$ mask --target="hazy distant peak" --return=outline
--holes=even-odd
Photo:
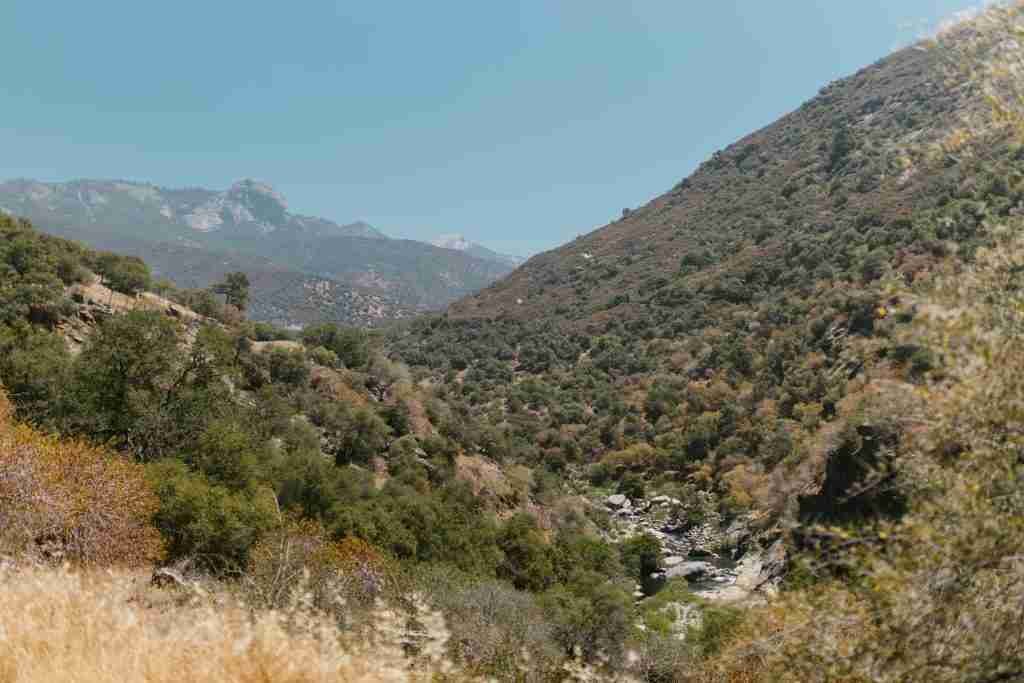
[[[287,202],[282,194],[266,183],[251,179],[244,179],[235,182],[227,192],[227,197],[242,200],[253,198],[261,198],[280,207],[282,211],[287,210]]]
[[[464,235],[456,233],[440,235],[431,242],[434,246],[463,252],[480,259],[502,263],[507,265],[516,266],[520,265],[524,259],[514,256],[498,253],[479,244],[469,241]]]
[[[459,251],[466,251],[474,246],[474,243],[470,242],[462,235],[457,233],[440,235],[432,243],[433,245],[443,248],[453,249]]]
[[[341,226],[342,230],[351,235],[375,238],[386,238],[387,236],[382,232],[369,223],[360,220]]]
[[[58,214],[62,223],[120,223],[124,221],[136,225],[140,237],[147,232],[143,225],[149,225],[163,237],[167,236],[168,224],[185,228],[192,233],[224,233],[268,235],[272,233],[302,235],[306,237],[327,235],[381,238],[387,237],[363,221],[341,226],[327,219],[290,213],[285,196],[268,183],[245,177],[223,191],[198,188],[168,189],[150,183],[122,180],[77,179],[72,181],[48,183],[29,179],[16,179],[0,183],[0,204],[11,213],[39,218],[44,226]]]

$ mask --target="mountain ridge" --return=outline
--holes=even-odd
[[[255,282],[252,316],[287,326],[326,322],[368,325],[406,317],[414,313],[438,309],[508,273],[514,265],[505,260],[440,248],[426,243],[390,238],[363,220],[345,224],[292,212],[284,196],[267,183],[249,179],[238,181],[223,192],[196,187],[172,189],[135,181],[81,179],[60,183],[45,183],[25,178],[0,183],[0,209],[27,218],[43,230],[109,250],[130,253],[152,263],[156,273],[183,286],[207,287],[224,275],[225,268],[252,271]],[[313,292],[332,292],[329,298],[311,297]],[[179,260],[168,258],[169,253],[178,253]]]
[[[482,259],[495,261],[515,267],[521,265],[526,259],[516,256],[499,253],[480,244],[469,240],[462,233],[450,233],[440,235],[430,242],[435,246],[463,252]]]

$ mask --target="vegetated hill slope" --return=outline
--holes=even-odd
[[[290,212],[283,196],[266,184],[248,180],[238,182],[224,193],[196,188],[177,190],[130,182],[86,180],[63,183],[18,180],[0,184],[0,210],[27,218],[46,231],[118,252],[135,254],[153,265],[158,273],[182,286],[205,286],[220,278],[224,270],[246,270],[254,281],[252,316],[285,325],[337,320],[350,324],[368,324],[405,317],[412,312],[437,309],[488,284],[511,270],[512,265],[499,259],[489,259],[408,240],[392,240],[363,221],[346,225]]]
[[[916,382],[933,364],[927,349],[899,345],[894,332],[914,314],[883,296],[879,281],[890,268],[910,280],[954,252],[966,259],[987,237],[987,226],[1024,206],[1024,157],[992,128],[974,121],[983,138],[972,138],[960,130],[964,121],[991,111],[973,70],[957,67],[965,50],[981,61],[1000,47],[980,42],[969,25],[937,42],[911,47],[828,87],[798,110],[718,153],[670,191],[611,224],[558,249],[533,258],[506,279],[450,307],[446,315],[418,321],[393,333],[393,353],[407,362],[433,369],[465,412],[486,416],[500,428],[477,437],[482,448],[513,458],[583,466],[592,483],[635,495],[646,488],[677,491],[683,501],[706,493],[726,520],[748,511],[800,514],[804,517],[864,513],[864,506],[840,514],[839,496],[800,498],[821,489],[828,458],[856,457],[870,461],[898,436],[897,415],[865,416],[874,395],[870,379],[889,375]],[[856,469],[839,468],[827,491],[843,491]]]
[[[914,220],[914,211],[937,203],[936,189],[953,173],[924,172],[909,152],[947,132],[961,117],[964,92],[948,87],[941,51],[915,47],[895,54],[850,78],[829,85],[815,98],[787,116],[718,153],[670,191],[611,224],[562,247],[536,257],[510,277],[449,309],[450,319],[510,317],[598,324],[623,318],[656,325],[684,294],[678,289],[716,290],[718,304],[728,306],[762,298],[764,292],[798,283],[861,275],[858,271],[873,250],[899,261],[922,245],[904,222]]]
[[[251,284],[251,299],[248,314],[253,320],[272,323],[284,327],[302,326],[323,322],[336,322],[364,327],[369,327],[415,315],[416,309],[401,304],[396,293],[382,292],[378,289],[345,284],[333,279],[313,275],[281,266],[267,258],[236,252],[210,250],[183,243],[153,243],[126,237],[94,232],[88,241],[92,247],[139,257],[146,261],[156,277],[169,279],[178,287],[203,289],[223,280],[229,272],[245,272]]]

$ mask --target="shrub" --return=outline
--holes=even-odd
[[[355,615],[354,607],[367,608],[378,598],[397,587],[397,573],[391,562],[380,552],[362,540],[347,538],[339,542],[331,541],[324,527],[319,522],[287,515],[281,525],[257,542],[250,553],[246,584],[259,605],[276,609],[285,608],[301,597],[317,609],[334,615],[339,624],[348,621]]]
[[[234,491],[213,483],[202,474],[190,471],[184,462],[168,459],[147,465],[146,473],[160,500],[154,520],[157,527],[167,540],[170,559],[192,557],[216,571],[238,570],[247,566],[249,550],[259,537],[279,522],[273,491],[263,488]]]
[[[322,324],[306,328],[302,334],[302,339],[308,348],[323,347],[331,351],[349,368],[360,368],[366,365],[370,358],[367,333],[358,329],[341,327],[335,324]]]
[[[282,349],[275,349],[268,355],[268,362],[270,377],[273,382],[293,387],[302,387],[308,382],[310,371],[305,359],[305,355],[299,351],[290,351]]]
[[[11,406],[0,392],[0,536],[5,544],[20,552],[41,552],[44,556],[89,565],[140,565],[160,559],[163,549],[159,534],[150,521],[157,507],[157,498],[146,482],[142,467],[108,451],[77,440],[61,440],[40,434],[28,427],[11,423]]]
[[[551,551],[537,525],[535,518],[526,513],[518,513],[508,520],[499,532],[497,542],[504,555],[504,560],[498,568],[498,576],[509,580],[517,588],[537,591],[549,587],[554,581],[554,570]]]
[[[566,653],[578,652],[589,660],[608,659],[620,667],[623,663],[623,647],[629,628],[632,610],[629,593],[604,575],[594,572],[580,572],[571,584],[558,586],[543,595],[542,601],[554,630],[554,638]]]
[[[495,580],[484,581],[440,567],[432,567],[418,573],[416,582],[429,604],[446,615],[450,633],[448,647],[451,657],[474,675],[495,677],[499,680],[549,680],[544,676],[553,674],[562,661],[550,623],[533,595],[515,590],[507,584]]]
[[[657,538],[647,533],[634,536],[623,542],[620,548],[621,560],[629,575],[643,584],[650,574],[658,570],[661,558],[661,543]]]

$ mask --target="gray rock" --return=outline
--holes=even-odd
[[[714,570],[714,566],[710,562],[694,561],[683,562],[673,567],[667,569],[665,573],[668,578],[683,577],[689,579],[695,579],[705,575]]]
[[[614,494],[607,497],[605,502],[607,506],[618,509],[618,508],[631,507],[629,499],[624,494]]]
[[[671,568],[679,565],[685,562],[685,558],[677,555],[672,555],[663,559],[662,564],[667,568]]]

